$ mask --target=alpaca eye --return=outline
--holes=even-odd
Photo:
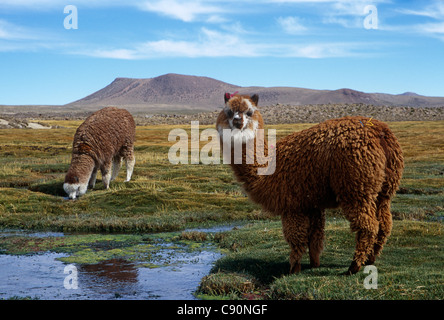
[[[247,116],[251,117],[253,113],[252,111],[249,111],[245,114],[247,114]]]

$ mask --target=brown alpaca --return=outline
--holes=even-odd
[[[241,136],[244,144],[242,151],[242,164],[230,163],[233,171],[252,201],[261,204],[264,210],[276,215],[281,215],[284,237],[291,247],[290,262],[290,273],[300,272],[302,256],[308,246],[311,267],[320,266],[320,255],[323,249],[325,218],[324,209],[329,208],[341,207],[346,218],[350,222],[351,230],[356,233],[356,244],[355,253],[347,274],[354,274],[365,264],[373,264],[376,256],[380,253],[391,231],[392,225],[390,202],[399,185],[404,165],[401,148],[396,138],[385,123],[363,117],[351,117],[329,120],[302,131],[294,133],[278,141],[268,155],[268,159],[275,162],[275,172],[269,175],[258,175],[258,170],[264,163],[257,155],[253,161],[248,159],[245,142],[251,137],[256,140],[256,131],[263,128],[262,116],[257,108],[258,97],[225,94],[226,106],[217,119],[217,128],[225,144],[223,148],[233,148],[232,141]],[[231,129],[234,137],[230,140],[223,138],[223,129]],[[265,156],[268,152],[268,144],[264,141]]]
[[[65,178],[64,189],[70,198],[74,199],[78,196],[86,193],[88,187],[93,188],[95,184],[98,169],[100,169],[102,174],[102,180],[107,190],[110,183],[117,175],[121,165],[122,158],[126,160],[127,176],[126,181],[130,180],[133,170],[135,161],[134,152],[135,130],[135,123],[133,118],[127,110],[112,107],[108,107],[100,110],[89,116],[78,128],[75,134],[73,144],[72,159],[70,167]]]

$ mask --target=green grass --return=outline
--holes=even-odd
[[[322,255],[320,268],[310,269],[308,256],[303,257],[301,274],[289,275],[289,248],[283,237],[280,222],[258,222],[247,227],[220,235],[219,245],[227,254],[218,261],[213,269],[213,273],[203,279],[199,289],[199,294],[242,299],[408,299],[440,299],[444,297],[444,274],[441,269],[444,259],[444,251],[442,247],[443,228],[441,222],[395,221],[392,235],[384,248],[383,254],[376,262],[378,275],[377,290],[364,288],[364,279],[367,275],[361,272],[353,276],[345,276],[341,275],[348,267],[354,253],[354,237],[349,230],[349,224],[345,219],[328,218],[326,226],[326,244]]]
[[[147,257],[151,246],[141,238],[143,233],[176,231],[191,227],[213,225],[236,221],[250,222],[252,226],[217,235],[205,241],[215,241],[226,255],[218,261],[212,273],[203,279],[198,295],[205,298],[314,299],[443,299],[443,282],[442,222],[444,210],[444,121],[426,122],[398,122],[389,124],[399,139],[404,152],[406,166],[400,189],[392,203],[392,211],[395,221],[392,235],[381,257],[376,263],[380,277],[377,290],[367,290],[362,286],[365,275],[361,272],[351,277],[340,277],[340,273],[346,270],[353,255],[354,237],[337,209],[328,212],[325,248],[319,269],[308,269],[308,261],[303,262],[303,271],[298,275],[288,275],[289,248],[283,239],[280,222],[277,218],[270,219],[244,195],[228,165],[171,165],[167,153],[172,143],[167,140],[169,131],[180,126],[154,126],[136,127],[136,164],[132,181],[128,183],[123,182],[125,166],[108,191],[104,190],[100,178],[95,188],[74,202],[66,200],[62,185],[70,160],[72,138],[79,121],[46,121],[64,128],[48,130],[34,130],[12,129],[0,130],[0,228],[16,228],[73,232],[88,232],[97,235],[94,240],[69,238],[72,243],[62,245],[56,241],[35,243],[19,240],[14,247],[3,240],[0,249],[13,253],[29,253],[47,250],[71,250],[71,261],[83,262],[136,255],[134,247],[139,243],[146,243]],[[311,125],[305,124],[269,126],[277,130],[278,138]],[[188,234],[180,241],[187,241],[190,247],[199,246],[203,234]],[[99,255],[88,249],[96,248],[95,243],[104,244],[107,240],[110,247]],[[104,240],[112,236],[118,237],[118,233],[133,233],[134,238]]]

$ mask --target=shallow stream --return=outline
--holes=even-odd
[[[29,298],[46,300],[65,299],[99,300],[104,299],[158,299],[171,300],[182,299],[186,300],[196,299],[193,294],[197,288],[202,278],[210,272],[214,262],[222,256],[213,243],[206,244],[197,250],[178,250],[177,246],[170,243],[156,243],[155,267],[149,265],[145,266],[137,261],[130,259],[114,258],[91,264],[71,264],[59,261],[70,254],[47,251],[38,253],[14,255],[8,254],[0,254],[0,299],[21,298]],[[35,238],[48,237],[64,237],[62,233],[29,233],[14,230],[0,232],[0,237],[26,236]],[[207,233],[212,233],[229,230],[233,226],[225,226],[206,229],[193,229]],[[74,276],[78,283],[73,282]]]

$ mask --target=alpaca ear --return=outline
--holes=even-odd
[[[227,92],[224,94],[224,99],[226,104],[230,99],[231,97],[231,94]]]
[[[258,106],[258,102],[259,98],[257,94],[255,94],[250,97],[250,98],[252,102],[253,102],[255,106]]]

